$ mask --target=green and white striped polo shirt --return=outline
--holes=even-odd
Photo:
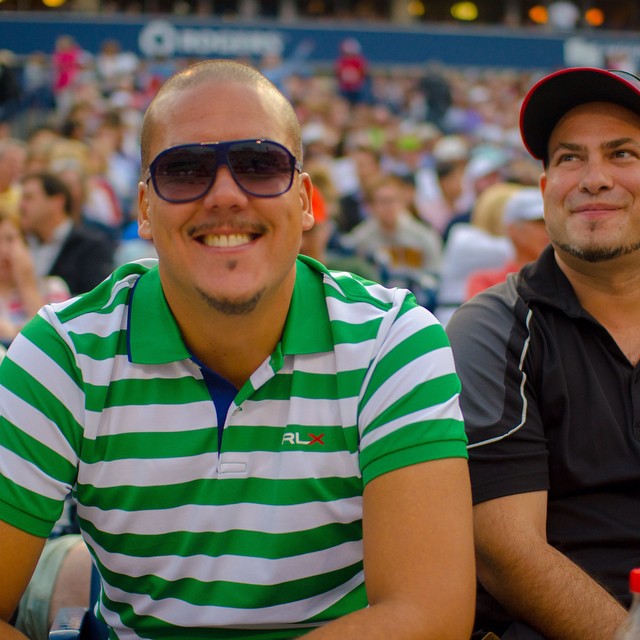
[[[280,344],[238,393],[227,412],[220,453],[218,449],[216,410],[201,370],[190,356],[164,298],[155,261],[126,264],[92,292],[66,303],[45,307],[14,341],[0,368],[0,518],[32,534],[46,536],[59,516],[66,493],[73,489],[84,535],[104,579],[100,613],[121,639],[294,638],[318,625],[367,605],[363,576],[361,511],[363,487],[374,477],[406,465],[446,457],[466,457],[466,442],[458,400],[460,387],[443,327],[404,290],[389,290],[344,273],[330,273],[311,259],[299,258],[293,300]]]

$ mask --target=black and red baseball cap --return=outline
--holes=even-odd
[[[528,92],[523,102],[520,113],[520,132],[525,146],[534,158],[544,160],[547,154],[548,143],[552,130],[564,114],[575,107],[590,102],[609,102],[618,104],[640,115],[640,78],[626,71],[584,67],[573,67],[554,72],[538,81]]]

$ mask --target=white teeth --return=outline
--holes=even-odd
[[[251,237],[247,234],[234,234],[230,235],[205,235],[202,240],[205,245],[213,247],[234,247],[249,243],[251,241]]]

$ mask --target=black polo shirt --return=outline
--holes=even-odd
[[[468,434],[474,504],[507,495],[540,490],[548,491],[547,540],[609,589],[623,604],[628,605],[628,572],[640,563],[640,368],[630,363],[606,329],[581,307],[570,284],[556,264],[552,247],[547,248],[537,261],[524,267],[519,274],[512,274],[507,281],[475,297],[456,312],[447,327],[462,384],[461,403]]]

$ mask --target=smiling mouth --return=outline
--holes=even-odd
[[[245,245],[250,243],[259,236],[258,234],[238,233],[233,234],[208,234],[199,238],[199,241],[209,247],[226,248],[231,248]]]
[[[597,204],[589,205],[578,207],[574,209],[574,213],[585,214],[617,211],[620,207],[615,205],[602,203],[604,204]]]

